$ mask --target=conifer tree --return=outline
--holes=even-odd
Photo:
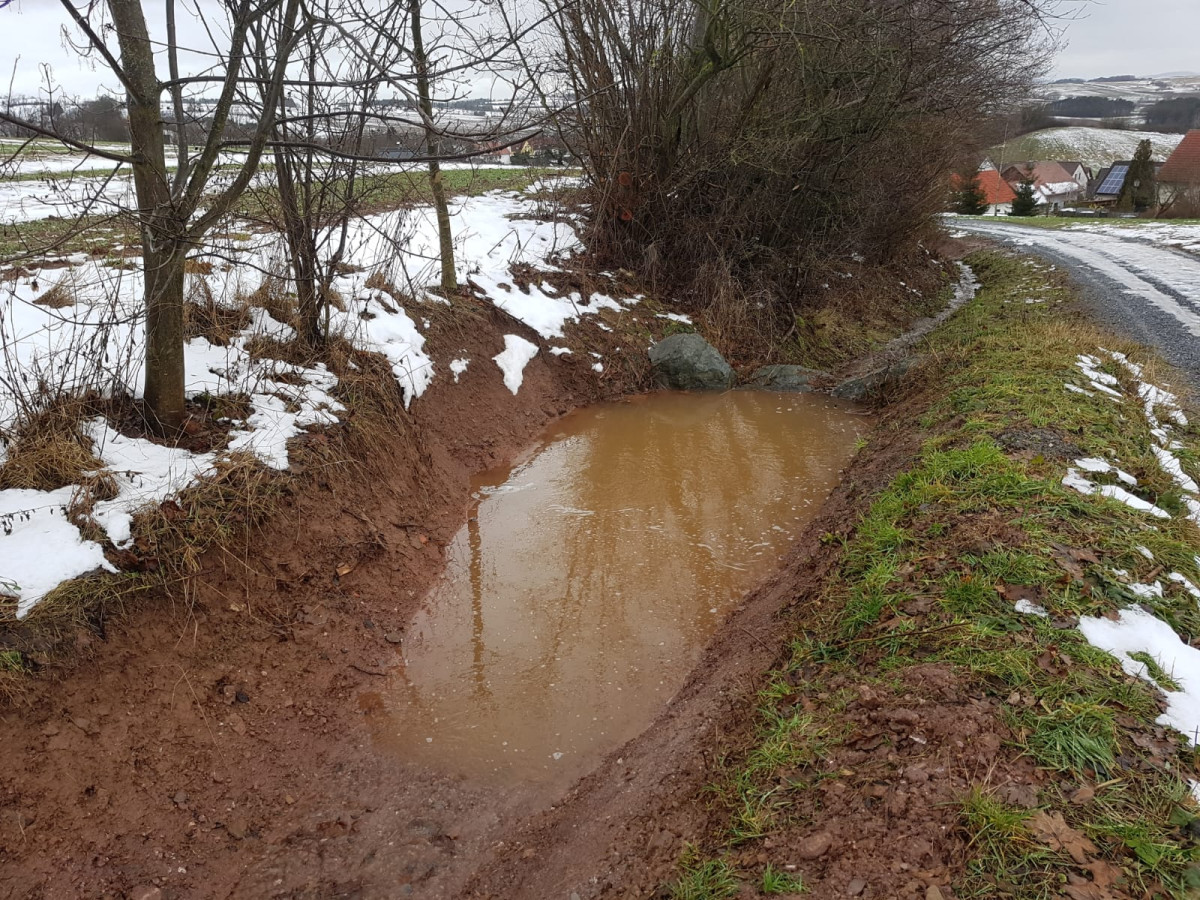
[[[1034,190],[1034,182],[1032,178],[1026,178],[1021,180],[1020,186],[1016,189],[1016,197],[1012,203],[1009,215],[1014,216],[1028,217],[1037,215],[1039,205]]]
[[[982,215],[988,211],[989,204],[980,180],[980,174],[978,170],[969,173],[965,173],[959,176],[959,188],[954,194],[953,211],[963,215]]]
[[[1155,205],[1157,197],[1155,166],[1151,158],[1152,154],[1151,141],[1147,139],[1140,142],[1122,188],[1121,194],[1117,206],[1122,209],[1131,209],[1137,212],[1141,212]]]

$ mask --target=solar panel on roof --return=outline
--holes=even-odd
[[[1119,195],[1122,189],[1130,167],[1129,165],[1115,164],[1112,168],[1110,172],[1096,192],[1099,195]]]

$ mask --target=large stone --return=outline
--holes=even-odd
[[[848,379],[837,385],[831,392],[834,397],[854,401],[862,401],[879,394],[900,380],[919,361],[919,357],[907,357],[860,376]]]
[[[736,374],[718,351],[696,333],[671,335],[650,349],[649,354],[653,367],[653,376],[656,383],[663,387],[680,390],[728,390],[736,384]]]
[[[813,382],[829,376],[825,372],[796,365],[767,365],[755,371],[743,387],[747,389],[754,389],[784,392],[810,392],[814,389]]]

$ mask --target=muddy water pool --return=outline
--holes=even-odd
[[[718,395],[660,393],[580,410],[555,423],[530,455],[513,468],[484,474],[476,480],[467,522],[447,550],[447,569],[403,634],[402,664],[383,690],[369,697],[376,740],[405,760],[446,774],[554,792],[590,770],[603,756],[643,730],[679,688],[714,631],[749,590],[771,573],[828,494],[868,424],[862,415],[823,396],[731,391]]]

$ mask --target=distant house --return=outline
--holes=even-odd
[[[1089,200],[1098,205],[1111,205],[1116,203],[1120,198],[1127,177],[1133,161],[1117,161],[1111,166],[1101,170],[1093,181],[1089,191]]]
[[[1091,176],[1089,169],[1080,162],[1074,161],[1059,161],[1058,163],[1080,186],[1085,192],[1088,187]]]
[[[1200,129],[1194,129],[1188,132],[1158,172],[1159,201],[1162,206],[1179,214],[1188,215],[1200,214]]]
[[[1004,179],[1014,190],[1025,180],[1032,180],[1038,203],[1046,207],[1048,211],[1055,211],[1074,204],[1084,195],[1085,189],[1063,165],[1055,161],[1032,161],[1006,167],[1001,174]]]
[[[986,164],[978,173],[978,179],[988,204],[986,215],[1007,215],[1011,210],[1011,204],[1016,195],[1013,189],[1001,178],[1000,173]],[[961,190],[963,180],[957,175],[952,175],[951,181],[954,191]]]

